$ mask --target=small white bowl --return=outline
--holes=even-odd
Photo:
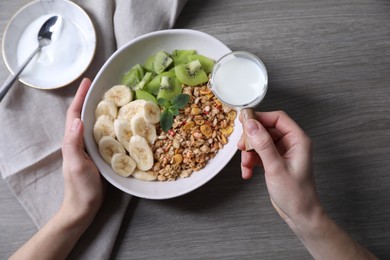
[[[30,3],[21,8],[12,18],[8,24],[4,33],[2,41],[2,50],[5,63],[12,75],[18,69],[23,62],[20,53],[18,58],[18,46],[25,33],[27,28],[31,35],[31,41],[28,41],[24,51],[26,56],[30,54],[38,45],[38,41],[35,40],[39,30],[39,26],[31,28],[31,24],[51,15],[60,15],[64,21],[63,25],[72,29],[72,32],[76,32],[79,37],[75,43],[83,48],[72,49],[72,53],[66,54],[60,54],[67,59],[58,59],[57,62],[45,67],[41,64],[34,62],[39,58],[37,54],[19,77],[19,81],[31,87],[42,89],[53,89],[65,86],[72,82],[82,75],[89,66],[94,56],[96,47],[96,33],[92,22],[86,12],[80,7],[74,3],[67,0],[41,1],[37,0]],[[44,48],[51,48],[49,51],[55,54],[54,50],[59,49],[71,49],[69,48],[64,48],[65,44],[63,40],[69,39],[67,35],[61,35],[57,41]],[[28,68],[37,69],[43,73],[28,72]],[[49,68],[52,72],[48,74],[44,68]]]
[[[228,144],[211,160],[207,163],[206,167],[199,171],[193,173],[190,177],[169,182],[161,182],[157,181],[151,182],[142,181],[131,177],[127,178],[122,177],[116,174],[107,163],[103,160],[98,151],[98,147],[93,138],[93,128],[95,121],[94,111],[98,103],[102,98],[104,92],[110,87],[119,83],[124,73],[137,63],[143,64],[146,59],[153,54],[161,50],[171,52],[176,49],[195,49],[198,53],[217,60],[225,54],[231,51],[227,46],[215,38],[205,33],[192,30],[175,29],[155,32],[144,35],[130,42],[118,50],[108,59],[95,78],[87,95],[82,111],[82,119],[85,125],[85,130],[84,139],[87,151],[103,176],[114,186],[125,192],[139,197],[151,199],[166,199],[176,197],[187,193],[201,186],[207,182],[220,172],[231,159],[237,151],[237,144],[242,132],[242,126],[236,118],[234,130],[228,140]]]

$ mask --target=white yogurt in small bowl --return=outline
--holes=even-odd
[[[217,61],[211,74],[208,86],[220,101],[231,107],[235,108],[240,112],[243,125],[249,119],[257,119],[253,108],[256,106],[263,100],[267,92],[268,86],[268,76],[266,68],[263,62],[258,57],[251,53],[243,51],[234,51],[225,55]],[[253,147],[246,139],[246,133],[244,132],[245,151],[252,151]]]
[[[267,71],[262,61],[254,55],[250,53],[242,51],[235,51],[226,55],[219,59],[214,68],[208,85],[215,95],[223,102],[228,105],[239,109],[241,108],[254,107],[261,102],[266,94],[268,85],[268,80]]]
[[[62,0],[56,1],[35,1],[27,5],[17,12],[9,23],[4,34],[2,46],[4,60],[9,70],[14,73],[33,51],[37,48],[38,44],[37,36],[39,30],[44,22],[50,17],[54,15],[58,15],[62,17],[58,27],[52,36],[52,43],[42,49],[32,60],[19,77],[19,81],[32,87],[43,89],[52,89],[65,86],[72,82],[82,75],[88,67],[94,56],[96,45],[96,34],[92,23],[87,14],[78,6],[70,1]]]

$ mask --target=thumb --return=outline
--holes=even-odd
[[[62,150],[63,156],[64,158],[68,158],[74,156],[78,157],[82,155],[84,150],[82,136],[83,138],[83,126],[82,122],[80,118],[74,118],[71,123],[71,125],[67,130],[64,137],[63,145]]]
[[[253,119],[249,119],[244,125],[244,128],[247,140],[255,150],[260,157],[262,161],[265,172],[275,172],[277,168],[283,165],[283,161],[276,147],[275,146],[272,138],[264,127],[257,121]]]

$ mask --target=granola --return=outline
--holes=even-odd
[[[167,132],[162,131],[160,126],[157,127],[157,140],[152,146],[155,162],[152,169],[157,175],[158,181],[172,181],[178,178],[185,178],[190,176],[194,171],[198,171],[205,167],[207,162],[211,159],[215,157],[219,150],[223,148],[228,142],[228,138],[234,130],[234,121],[237,115],[236,111],[221,103],[208,88],[206,84],[194,87],[183,85],[183,94],[190,94],[190,101],[174,119],[173,127]]]

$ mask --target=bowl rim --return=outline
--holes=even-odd
[[[49,1],[53,3],[61,1],[77,9],[89,22],[91,26],[93,33],[90,35],[94,38],[92,39],[95,43],[88,63],[83,70],[81,70],[79,74],[74,78],[64,83],[48,88],[44,88],[33,84],[26,81],[21,78],[18,78],[18,82],[19,81],[27,86],[37,89],[47,90],[51,90],[61,88],[69,85],[74,82],[84,74],[90,66],[95,57],[97,45],[97,38],[96,29],[90,17],[86,11],[81,7],[75,3],[69,0],[58,0],[54,1]],[[6,26],[3,34],[1,46],[2,52],[3,60],[9,72],[14,76],[15,73],[8,60],[6,56],[5,45],[6,37],[8,33],[10,33],[9,29],[12,24],[21,13],[29,8],[42,2],[41,0],[34,0],[22,6],[16,13],[12,15]]]
[[[167,29],[165,30],[161,30],[148,33],[131,40],[115,51],[105,62],[96,75],[86,96],[86,100],[88,100],[92,94],[93,90],[97,84],[97,80],[105,73],[105,71],[117,57],[119,55],[128,48],[134,44],[139,42],[159,35],[182,34],[186,34],[188,33],[195,34],[208,38],[221,44],[227,49],[223,50],[227,53],[231,52],[231,49],[215,37],[201,31],[190,29]],[[156,194],[146,194],[131,190],[131,193],[125,186],[118,183],[110,178],[109,174],[101,172],[102,176],[113,186],[130,195],[142,198],[156,200],[160,200],[169,199],[181,196],[191,192],[199,188],[208,182],[218,174],[229,162],[237,152],[238,148],[234,147],[230,153],[227,161],[218,165],[215,172],[204,177],[189,188],[176,192],[168,194],[154,193]],[[86,109],[88,102],[84,102],[81,113],[81,118],[83,122],[86,117]],[[89,148],[94,149],[87,144],[85,147],[88,152],[91,152]],[[243,132],[240,127],[235,127],[235,131]],[[88,134],[85,130],[84,135],[84,143]]]

